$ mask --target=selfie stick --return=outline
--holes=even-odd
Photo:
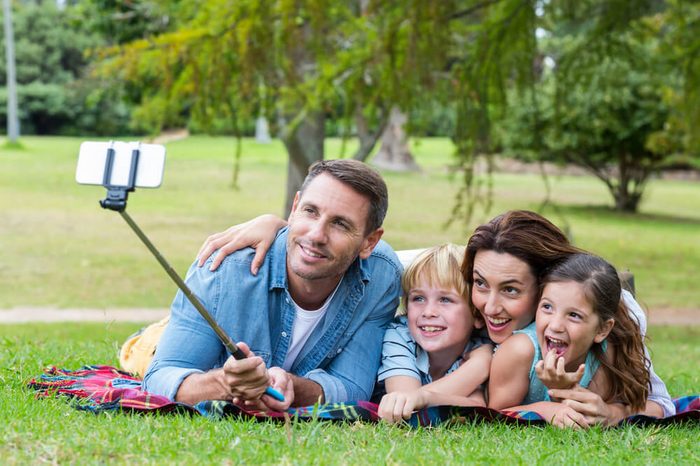
[[[101,207],[119,212],[122,217],[146,246],[194,307],[207,322],[234,358],[238,360],[245,359],[246,355],[239,349],[235,343],[218,324],[207,310],[143,232],[133,220],[125,211],[128,193],[135,191],[135,183],[140,151],[138,147],[132,151],[128,184],[124,186],[116,186],[111,184],[112,171],[115,155],[114,148],[108,147],[103,182],[108,191],[105,199],[100,201]],[[283,402],[285,397],[278,391],[271,387],[267,387],[265,393],[277,400]]]

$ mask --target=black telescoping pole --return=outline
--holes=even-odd
[[[126,210],[118,211],[122,217],[151,252],[171,278],[201,315],[209,324],[226,347],[235,359],[244,359],[246,356],[237,346],[234,342],[218,324],[196,296],[154,246],[148,238],[126,212]]]

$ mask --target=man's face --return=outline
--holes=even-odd
[[[343,274],[358,255],[362,258],[368,258],[384,230],[378,229],[368,234],[365,233],[369,209],[369,200],[348,186],[327,174],[323,173],[312,180],[301,196],[297,193],[289,220],[289,230],[287,242],[287,259],[288,271],[304,280],[335,280]]]

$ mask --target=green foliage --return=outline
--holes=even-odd
[[[120,44],[162,33],[172,27],[173,17],[170,10],[179,8],[179,1],[140,0],[81,0],[74,5],[71,15],[76,26],[80,21],[80,28],[99,34],[108,44]]]
[[[536,160],[549,160],[581,166],[604,182],[614,199],[616,209],[635,212],[649,177],[664,166],[665,161],[679,146],[669,141],[666,126],[671,112],[665,95],[671,89],[678,88],[680,77],[674,68],[668,66],[652,31],[638,23],[635,30],[623,32],[607,32],[605,38],[596,38],[592,44],[592,38],[563,23],[552,31],[553,38],[545,40],[542,79],[527,92],[513,93],[512,110],[503,123],[502,141],[508,153]]]
[[[52,2],[44,3],[24,2],[17,5],[13,14],[15,38],[16,71],[18,87],[19,113],[22,132],[26,134],[115,134],[125,132],[128,121],[128,108],[123,104],[119,90],[108,87],[106,83],[83,77],[89,65],[85,52],[100,43],[101,39],[71,22],[70,9],[59,11]],[[5,123],[7,107],[6,87],[1,87],[0,95],[0,125]],[[6,76],[4,35],[0,41],[0,76]]]

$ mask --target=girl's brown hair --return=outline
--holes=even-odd
[[[601,324],[610,319],[614,319],[614,324],[606,339],[613,350],[612,361],[606,358],[601,344],[595,342],[591,349],[606,373],[608,381],[608,392],[603,398],[607,401],[621,402],[630,406],[636,411],[643,410],[650,390],[649,361],[645,354],[643,342],[638,324],[631,317],[621,297],[621,285],[617,272],[613,266],[603,259],[594,255],[581,253],[573,255],[550,270],[542,282],[542,288],[546,283],[572,281],[582,285],[586,298],[600,319]]]

